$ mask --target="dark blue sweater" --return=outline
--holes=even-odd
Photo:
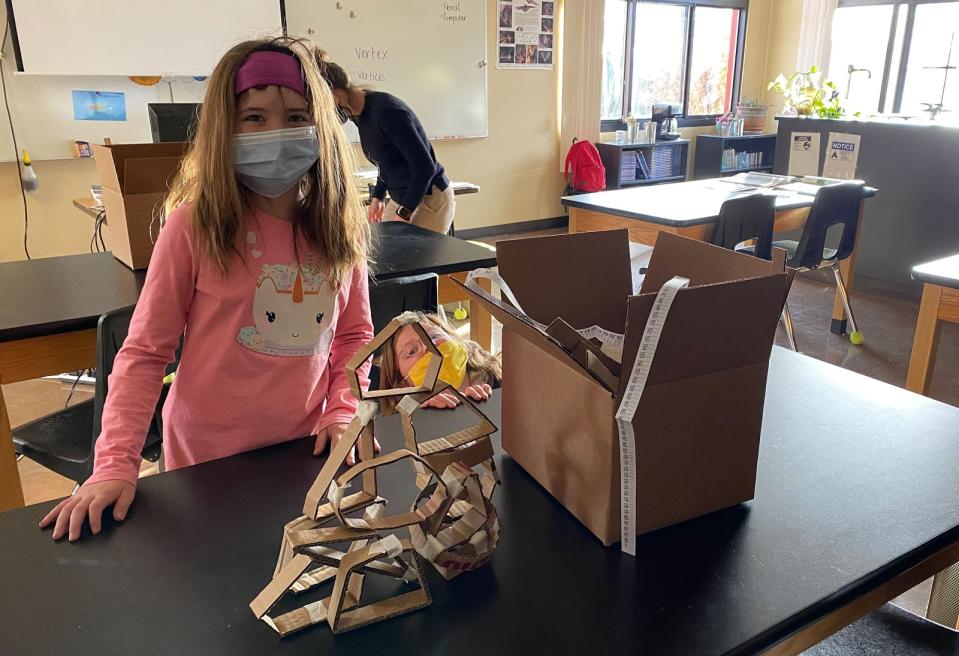
[[[392,200],[411,210],[415,209],[433,184],[445,191],[449,183],[442,165],[438,163],[423,126],[411,108],[398,98],[385,92],[366,92],[364,110],[353,119],[358,128],[362,148],[366,157],[379,168],[379,176],[372,197],[383,199],[387,190]]]

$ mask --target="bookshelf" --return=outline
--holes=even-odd
[[[715,178],[738,173],[751,171],[772,172],[775,154],[776,134],[764,134],[733,136],[723,136],[715,134],[697,135],[697,142],[693,172],[693,179]]]
[[[601,159],[606,169],[606,189],[615,189],[685,180],[688,158],[688,149],[690,141],[685,138],[671,141],[661,141],[654,143],[624,143],[600,142],[596,144]]]

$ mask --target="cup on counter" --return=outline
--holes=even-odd
[[[627,135],[627,131],[623,130],[617,130],[615,133],[615,144],[622,144],[626,143]]]

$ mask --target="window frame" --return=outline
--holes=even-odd
[[[900,113],[906,83],[911,45],[915,26],[916,10],[918,5],[945,4],[957,0],[839,0],[837,8],[864,7],[870,6],[891,5],[893,9],[881,82],[880,96],[876,110],[879,113],[887,113],[896,114]],[[901,50],[897,70],[896,84],[893,90],[888,89],[896,37],[896,30],[901,10],[906,11]],[[890,90],[892,94],[891,111],[886,111],[887,99]],[[834,71],[829,71],[829,75],[834,75]]]
[[[601,119],[600,132],[609,132],[626,129],[625,117],[629,114],[631,99],[633,49],[635,41],[634,27],[636,7],[640,2],[689,7],[684,44],[683,99],[682,116],[677,120],[679,127],[692,127],[713,125],[720,114],[688,116],[690,76],[695,25],[695,12],[697,7],[739,9],[739,15],[736,42],[734,68],[731,93],[731,112],[740,97],[747,15],[749,0],[621,0],[627,4],[626,19],[626,40],[624,52],[623,80],[621,85],[623,116],[617,119]],[[650,117],[637,117],[645,120]]]

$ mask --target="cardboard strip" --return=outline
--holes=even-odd
[[[414,313],[404,313],[390,322],[384,329],[378,332],[370,342],[356,352],[345,367],[352,394],[358,399],[364,400],[406,395],[418,392],[430,392],[436,389],[442,364],[443,356],[418,321]],[[422,386],[390,390],[362,391],[356,371],[375,354],[378,349],[391,339],[396,332],[407,325],[412,327],[428,351],[432,354]]]
[[[311,559],[307,556],[301,554],[293,557],[289,563],[285,566],[281,570],[249,605],[257,620],[262,617],[306,570],[311,565]]]
[[[410,554],[410,567],[416,571],[414,580],[420,584],[417,590],[350,610],[345,607],[346,592],[353,577],[357,576],[356,570],[366,563],[383,557],[386,552],[371,545],[363,549],[352,552],[343,558],[340,569],[328,606],[327,620],[334,634],[350,630],[428,606],[432,601],[415,552]],[[412,551],[412,546],[407,539],[401,542],[402,551],[408,553]]]
[[[449,394],[455,396],[463,407],[467,409],[477,418],[477,422],[473,425],[444,437],[438,438],[422,443],[417,443],[415,426],[413,422],[413,415],[422,408],[418,402],[404,400],[397,408],[401,418],[406,446],[408,450],[424,457],[452,450],[495,432],[497,428],[475,405],[453,386],[447,385],[432,395]]]
[[[664,284],[658,293],[649,316],[627,384],[621,395],[621,402],[615,416],[618,428],[620,453],[621,535],[621,550],[635,557],[636,524],[635,487],[636,468],[635,439],[632,423],[641,399],[670,308],[678,292],[689,285],[689,279],[676,276]]]
[[[307,518],[316,519],[321,516],[320,507],[326,497],[337,471],[345,461],[362,434],[370,425],[373,416],[379,408],[375,402],[366,401],[359,404],[356,415],[350,423],[337,444],[332,449],[321,470],[307,494],[304,505],[303,513]]]
[[[433,493],[423,506],[405,514],[364,518],[345,518],[337,500],[331,499],[336,514],[344,525],[379,530],[393,530],[421,522],[434,523],[444,515],[452,502],[444,482],[440,481]],[[361,462],[351,468],[337,479],[337,484],[341,487],[347,485],[349,481],[369,470],[408,458],[428,466],[425,460],[412,451],[401,449],[384,456]]]

